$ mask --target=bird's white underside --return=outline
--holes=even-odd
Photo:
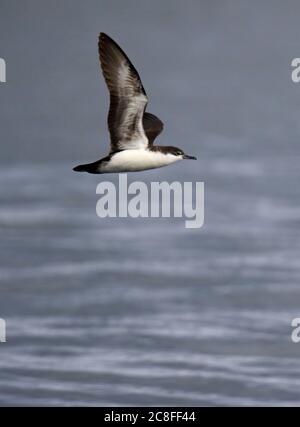
[[[182,156],[175,156],[172,154],[165,154],[158,151],[154,151],[139,149],[137,150],[125,150],[117,153],[113,155],[110,161],[101,165],[100,166],[99,172],[105,173],[122,172],[131,172],[140,171],[158,168],[169,165],[183,159]]]

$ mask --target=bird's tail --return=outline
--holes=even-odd
[[[78,172],[86,172],[91,174],[95,174],[99,173],[99,168],[98,170],[99,164],[99,162],[97,162],[93,163],[80,165],[74,168],[73,167],[73,171]]]
[[[86,166],[88,165],[80,165],[78,166],[73,168],[73,171],[78,172],[85,172],[86,170]]]

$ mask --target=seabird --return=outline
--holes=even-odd
[[[181,149],[171,146],[155,146],[154,141],[163,130],[164,125],[161,120],[154,115],[146,112],[148,101],[146,93],[138,73],[123,50],[106,34],[100,32],[99,43],[99,52],[102,71],[110,93],[110,108],[108,118],[108,125],[111,143],[111,147],[109,155],[93,163],[81,165],[74,168],[75,172],[86,172],[94,174],[130,172],[147,170],[162,167],[184,159],[196,160],[196,158],[185,154]]]

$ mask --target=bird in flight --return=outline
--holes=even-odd
[[[108,125],[111,143],[109,155],[95,162],[78,166],[72,169],[77,172],[87,172],[92,174],[115,173],[141,171],[163,167],[184,159],[196,160],[196,158],[185,154],[181,149],[171,146],[155,146],[154,142],[157,136],[161,134],[164,126],[161,120],[154,115],[146,112],[148,101],[146,93],[138,73],[123,50],[107,34],[101,33],[99,39],[99,52],[102,71],[110,93],[110,108],[108,118]]]

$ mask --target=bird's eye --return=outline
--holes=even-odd
[[[176,154],[179,156],[183,154],[183,153],[179,151],[178,150]]]

